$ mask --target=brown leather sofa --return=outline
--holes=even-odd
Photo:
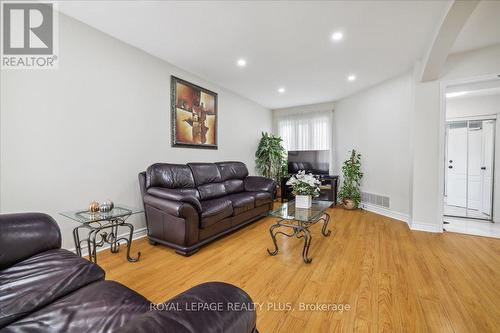
[[[190,163],[186,165],[159,163],[151,165],[146,171],[139,174],[139,181],[144,204],[149,239],[152,244],[160,243],[175,249],[177,253],[188,256],[194,253],[203,245],[221,236],[231,232],[267,215],[268,211],[272,208],[276,185],[274,181],[268,178],[248,175],[246,164],[239,162],[219,162],[217,163]]]
[[[198,285],[158,306],[153,304],[141,295],[116,282],[104,280],[105,272],[97,265],[61,248],[61,234],[56,222],[48,215],[37,213],[0,215],[0,333],[28,332],[103,333],[116,332],[143,333],[165,332],[188,333],[201,332],[205,333],[216,332],[256,333],[256,316],[251,299],[244,291],[232,285],[220,282],[211,282]],[[193,310],[193,304],[203,304],[198,312]],[[206,303],[211,308],[202,310]],[[238,311],[234,310],[236,306],[241,306]]]

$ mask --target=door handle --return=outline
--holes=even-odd
[[[486,170],[486,167],[483,166],[482,168],[481,166],[481,170]]]
[[[454,167],[450,165],[450,166],[447,167],[450,169],[452,169]]]

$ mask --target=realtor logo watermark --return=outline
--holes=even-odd
[[[55,69],[58,65],[58,34],[57,15],[54,2],[3,1],[2,1],[1,12],[2,21],[1,64],[2,69]]]

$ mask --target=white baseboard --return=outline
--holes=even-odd
[[[142,238],[147,236],[147,229],[148,228],[144,227],[143,228],[135,229],[133,233],[132,238],[134,240]],[[82,243],[82,247],[81,250],[82,256],[87,256],[88,254],[88,249],[86,244]],[[97,248],[97,252],[100,252],[106,250],[110,248],[110,245],[106,244],[105,246]],[[124,237],[128,237],[128,233],[125,233],[118,235],[118,238]],[[76,250],[74,246],[73,248],[67,249],[70,251],[76,254]]]
[[[405,222],[408,224],[411,230],[423,231],[427,232],[438,233],[443,233],[441,226],[431,224],[415,222],[415,221],[410,222],[411,220],[409,215],[391,210],[386,208],[362,202],[360,205],[360,207],[368,211],[381,215]]]
[[[442,233],[443,231],[441,226],[433,224],[422,223],[414,221],[413,221],[410,226],[411,231],[412,230],[429,232],[436,233]]]
[[[368,211],[381,215],[408,223],[410,219],[408,214],[406,214],[398,212],[382,207],[362,202],[360,204],[360,208],[362,208]]]

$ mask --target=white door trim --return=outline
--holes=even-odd
[[[484,115],[465,117],[458,117],[446,119],[446,122],[450,122],[469,121],[478,121],[495,120],[497,119],[497,115],[495,114],[491,115]]]

